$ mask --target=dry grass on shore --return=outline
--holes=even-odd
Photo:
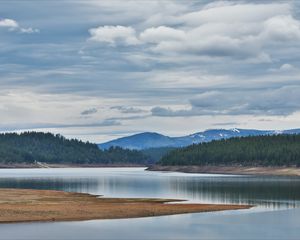
[[[72,221],[81,220],[104,219],[115,219],[128,218],[145,217],[166,215],[201,212],[214,211],[229,210],[246,209],[252,207],[247,205],[226,205],[204,204],[163,204],[168,202],[179,201],[168,199],[142,199],[120,198],[108,198],[98,197],[94,195],[79,193],[72,193],[59,191],[45,190],[9,189],[0,189],[0,223],[20,222],[41,221]]]

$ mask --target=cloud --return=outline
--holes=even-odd
[[[220,123],[214,123],[213,126],[237,126],[241,124],[237,122],[222,122]]]
[[[285,73],[289,72],[294,71],[296,70],[295,66],[291,65],[293,64],[284,63],[286,64],[282,64],[279,68],[270,68],[269,70],[270,72]]]
[[[187,23],[192,26],[197,26],[204,23],[218,23],[222,22],[226,23],[247,22],[262,22],[276,15],[282,15],[289,14],[291,9],[290,4],[284,3],[261,3],[259,4],[224,1],[222,2],[216,2],[210,3],[204,6],[201,10],[197,11],[193,11],[184,15],[180,17],[182,21]],[[252,14],[255,13],[255,15]]]
[[[179,117],[209,115],[245,115],[286,116],[294,113],[300,110],[300,97],[299,93],[300,89],[299,85],[295,86],[288,86],[275,89],[247,90],[237,90],[211,91],[200,94],[190,100],[190,109],[175,109],[160,107],[156,107],[151,110],[153,116],[168,117]]]
[[[155,107],[151,109],[151,112],[153,116],[166,117],[181,117],[192,116],[196,116],[200,114],[196,112],[192,109],[186,109],[176,110],[169,108],[171,107],[166,108],[162,107]]]
[[[113,106],[109,108],[111,109],[115,109],[121,112],[122,113],[140,113],[145,112],[145,110],[138,108],[134,107],[120,106]]]
[[[294,66],[290,64],[284,64],[280,66],[280,70],[285,71],[293,70],[294,68]]]
[[[203,7],[201,10],[188,13],[184,13],[175,17],[179,26],[167,26],[163,25],[143,29],[139,34],[133,27],[115,26],[101,26],[97,28],[90,29],[91,39],[100,42],[106,42],[114,46],[121,45],[135,45],[140,44],[141,49],[145,48],[157,54],[164,55],[191,55],[215,57],[227,57],[239,59],[249,59],[258,62],[270,62],[271,59],[269,51],[270,43],[283,44],[293,43],[299,45],[300,35],[300,24],[298,20],[292,16],[290,5],[285,3],[275,4],[247,4],[222,2],[217,4],[209,4]],[[178,61],[182,60],[179,56]]]
[[[263,24],[263,30],[261,34],[264,37],[268,40],[275,41],[287,42],[288,41],[295,41],[300,40],[300,22],[296,19],[294,18],[290,15],[279,15],[266,20]]]
[[[178,22],[178,20],[174,17],[179,14],[190,10],[190,8],[195,7],[194,1],[187,1],[183,2],[175,0],[167,0],[163,1],[159,0],[143,1],[141,5],[141,1],[134,1],[114,0],[113,3],[110,1],[84,1],[79,4],[89,5],[93,10],[97,8],[97,16],[100,22],[105,22],[121,24],[120,23],[134,24],[143,27],[149,27],[159,26],[167,23],[169,24]]]
[[[3,19],[1,20],[0,21],[0,27],[2,27],[14,29],[19,27],[19,25],[15,20],[11,19]]]
[[[116,126],[120,126],[121,124],[119,121],[115,120],[107,119],[109,120],[99,121],[101,122],[83,123],[62,124],[54,123],[35,123],[37,122],[31,123],[27,123],[7,124],[0,124],[0,131],[17,131],[21,130],[48,129],[52,129],[73,128],[88,128],[101,127]]]
[[[87,128],[83,126],[72,129],[65,126],[66,132],[79,135],[83,132],[93,135],[96,141],[103,131],[107,134],[111,131],[130,131],[147,129],[177,134],[199,128],[209,128],[215,123],[235,122],[239,123],[252,122],[252,127],[268,127],[269,123],[258,122],[257,118],[272,118],[271,127],[297,127],[299,123],[299,66],[300,47],[299,34],[300,4],[296,1],[255,1],[251,0],[235,1],[158,1],[111,1],[60,1],[58,9],[58,3],[51,1],[44,2],[30,1],[14,3],[4,1],[1,5],[1,14],[12,21],[1,21],[0,62],[0,98],[1,122],[18,126],[20,119],[25,123],[41,126],[39,122],[82,124],[97,123],[96,117],[102,117],[97,122],[102,124],[106,120],[113,120],[117,122],[107,122],[108,126]],[[90,108],[96,105],[98,112],[90,115],[77,116]],[[35,28],[42,28],[41,34],[20,34],[36,32]],[[188,125],[178,117],[189,117]],[[56,131],[64,132],[63,126]]]
[[[16,21],[12,19],[0,19],[0,28],[7,28],[11,31],[17,31],[21,33],[29,33],[27,34],[34,33],[38,33],[39,31],[39,29],[35,29],[30,27],[31,28],[26,28],[20,27],[19,23]]]
[[[81,115],[91,115],[97,113],[98,110],[95,108],[92,108],[85,110],[81,112]]]
[[[41,31],[39,29],[35,29],[30,27],[31,28],[20,28],[20,32],[23,33],[28,33],[29,34],[34,33],[38,33]]]
[[[262,54],[268,54],[268,48],[271,42],[281,43],[286,45],[288,42],[297,44],[300,39],[300,26],[299,21],[292,17],[289,12],[286,4],[278,5],[267,4],[247,5],[230,5],[225,7],[219,6],[187,15],[182,17],[184,24],[187,25],[182,36],[178,41],[166,40],[165,35],[163,40],[159,42],[154,50],[161,53],[173,53],[203,55],[214,57],[228,57],[245,59],[249,58],[258,57]]]
[[[140,34],[140,39],[145,43],[159,43],[163,41],[181,41],[185,39],[186,35],[184,31],[175,29],[170,27],[162,26],[161,26],[154,28],[156,27],[149,28],[144,31]]]
[[[95,28],[90,29],[89,32],[91,36],[90,39],[91,41],[108,43],[114,46],[114,45],[118,44],[131,45],[135,45],[139,44],[139,40],[136,37],[136,30],[131,27],[122,26],[118,25],[119,26],[102,26]]]
[[[118,122],[123,120],[127,121],[125,120],[132,120],[145,119],[151,117],[151,115],[149,114],[145,115],[139,115],[125,116],[115,117],[109,118],[106,120],[116,121]]]

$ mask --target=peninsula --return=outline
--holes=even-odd
[[[252,207],[248,205],[187,204],[175,203],[183,200],[169,199],[127,198],[106,198],[94,195],[83,193],[76,193],[59,191],[47,190],[13,189],[0,189],[0,223],[32,222],[35,221],[73,221],[99,219],[112,219],[131,218],[157,216],[215,211],[247,209]]]

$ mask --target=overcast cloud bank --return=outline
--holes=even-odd
[[[28,125],[28,129],[48,129],[57,126],[58,130],[67,135],[93,140],[107,140],[110,131],[123,133],[143,130],[162,132],[166,134],[180,135],[209,128],[217,124],[229,126],[227,122],[244,128],[277,129],[299,127],[300,105],[300,81],[299,76],[300,34],[299,5],[298,1],[252,1],[184,1],[143,1],[143,5],[138,1],[83,1],[40,2],[32,1],[8,3],[3,3],[0,19],[0,85],[0,104],[2,131],[22,128]],[[96,122],[94,132],[87,126]],[[20,118],[27,124],[20,126]],[[110,124],[101,124],[112,120],[116,121]],[[103,132],[104,136],[99,136],[99,132]]]

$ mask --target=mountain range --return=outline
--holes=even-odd
[[[128,149],[133,149],[140,150],[152,148],[171,147],[182,147],[203,142],[209,142],[215,140],[225,139],[235,137],[257,136],[262,135],[294,134],[300,134],[300,129],[294,129],[278,131],[279,130],[266,130],[244,129],[232,128],[234,129],[212,129],[201,132],[198,132],[190,135],[179,137],[171,137],[163,135],[158,133],[152,132],[146,132],[120,138],[110,141],[104,143],[98,144],[99,148],[103,149],[107,149],[113,146],[117,146]]]

